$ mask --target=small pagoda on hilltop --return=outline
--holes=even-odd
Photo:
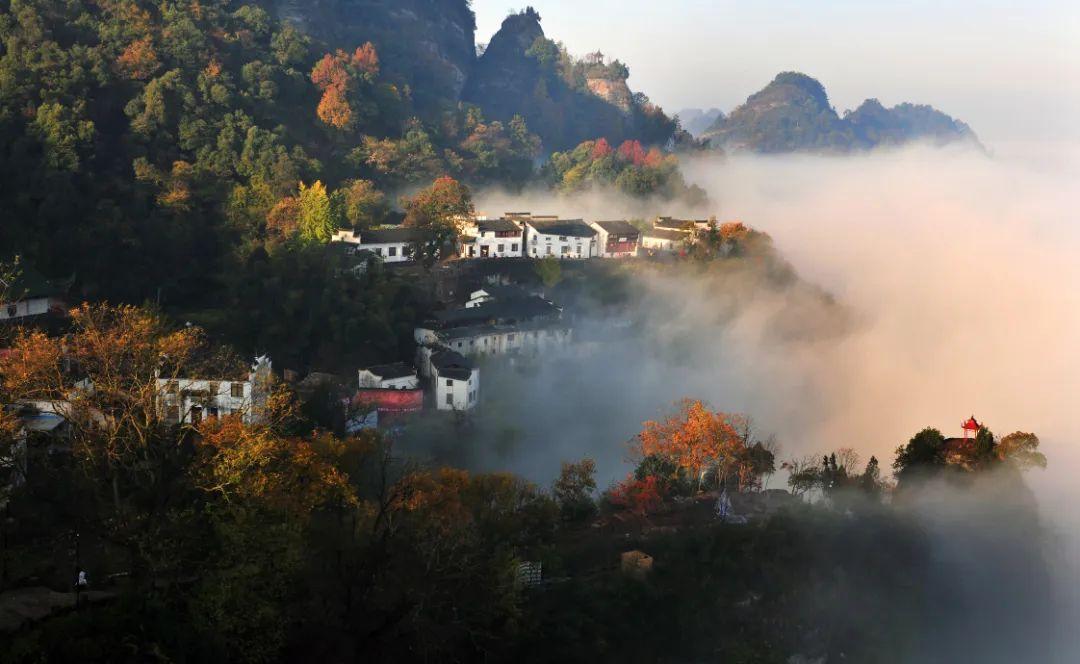
[[[972,415],[961,424],[962,436],[947,438],[944,441],[945,459],[951,462],[959,462],[963,465],[962,460],[968,458],[974,450],[975,441],[979,432],[984,426]]]

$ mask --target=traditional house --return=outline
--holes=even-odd
[[[430,378],[437,410],[463,411],[472,409],[478,404],[479,390],[479,369],[461,354],[441,346],[421,346],[417,352],[422,375]]]
[[[419,388],[419,381],[415,369],[403,362],[394,363],[375,366],[358,370],[359,388],[393,389],[402,390]]]
[[[658,216],[653,221],[653,228],[657,229],[681,231],[688,234],[697,231],[702,231],[707,229],[712,220],[708,219],[680,219],[664,216]]]
[[[358,252],[366,250],[371,252],[385,263],[395,263],[411,261],[415,253],[415,247],[422,239],[420,231],[414,228],[406,227],[392,227],[386,228],[357,231],[351,230],[337,230],[332,238],[332,243],[341,242],[355,245]]]
[[[461,239],[461,246],[459,252],[462,258],[498,258],[519,257],[523,256],[523,226],[508,218],[490,220],[479,218],[465,224]]]
[[[598,231],[580,219],[562,220],[541,220],[535,217],[525,220],[525,244],[528,256],[540,258],[551,256],[562,259],[579,259],[595,257],[599,255],[597,236]]]
[[[260,356],[255,361],[246,375],[228,376],[209,378],[161,377],[160,372],[157,380],[158,404],[166,421],[182,424],[198,424],[205,417],[214,417],[239,414],[247,424],[262,422],[273,379],[270,357]]]
[[[682,250],[687,242],[691,237],[690,233],[680,230],[673,230],[658,228],[654,228],[646,231],[642,234],[641,247],[649,253],[660,252],[672,252]]]
[[[570,341],[572,329],[561,321],[562,309],[543,298],[518,292],[503,299],[489,299],[464,308],[437,313],[433,319],[415,330],[415,341],[422,346],[441,346],[468,356],[488,356],[522,352],[540,352],[547,348],[566,345]],[[482,293],[499,292],[500,288],[491,287],[473,293],[474,298],[479,298]]]
[[[46,317],[51,314],[62,314],[66,305],[61,297],[63,290],[32,269],[22,267],[15,278],[9,284],[0,277],[0,293],[5,301],[0,302],[0,322],[14,321],[21,323],[33,319]]]
[[[641,242],[641,232],[637,227],[625,220],[591,222],[590,225],[597,231],[598,235],[600,256],[607,258],[615,258],[636,256]]]

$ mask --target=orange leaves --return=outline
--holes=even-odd
[[[356,498],[346,475],[335,466],[333,460],[318,452],[317,446],[321,441],[281,436],[267,427],[252,427],[245,425],[239,416],[207,420],[200,429],[201,436],[198,445],[204,461],[196,471],[198,484],[203,490],[219,494],[227,500],[238,499],[252,501],[267,508],[303,517],[320,507],[335,503],[356,504]]]
[[[146,80],[152,77],[154,73],[160,66],[156,52],[153,47],[151,38],[147,36],[130,44],[117,59],[116,66],[121,75],[132,80]]]
[[[719,229],[720,236],[724,239],[741,239],[750,233],[750,229],[742,222],[734,221],[736,222],[727,222],[720,224]]]
[[[325,91],[317,107],[317,116],[325,123],[339,129],[346,129],[352,123],[352,111],[343,91],[333,86]]]
[[[742,441],[736,429],[738,418],[727,414],[708,410],[701,401],[686,399],[680,403],[678,411],[661,422],[647,421],[638,437],[638,450],[643,456],[656,455],[666,458],[692,473],[697,474],[726,457],[732,457],[742,445]]]
[[[311,73],[311,80],[323,93],[317,108],[317,115],[323,122],[339,129],[345,129],[352,125],[354,115],[349,100],[350,93],[355,90],[357,78],[362,78],[371,83],[377,75],[379,70],[378,55],[373,45],[369,42],[358,48],[351,56],[344,51],[339,49],[335,54],[327,54],[316,64]]]
[[[58,340],[48,338],[43,332],[37,331],[26,332],[20,331],[11,348],[0,360],[0,386],[2,386],[5,401],[23,399],[49,399],[61,397],[59,376],[63,354],[62,346]]]
[[[286,238],[295,234],[299,230],[300,208],[300,202],[297,197],[289,196],[278,201],[269,212],[266,219],[268,232],[275,237]]]
[[[367,76],[372,78],[378,75],[379,71],[379,58],[375,48],[371,42],[368,42],[357,48],[352,57],[352,64],[361,72]]]

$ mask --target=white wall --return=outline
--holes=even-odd
[[[468,337],[442,342],[449,348],[464,355],[499,355],[519,351],[536,351],[569,343],[571,335],[570,329],[561,327],[543,329],[517,330],[494,330]]]
[[[50,302],[50,298],[43,297],[41,298],[31,298],[15,302],[11,302],[0,304],[0,320],[4,320],[45,314],[49,312]]]
[[[414,375],[405,376],[389,379],[385,379],[372,373],[365,369],[358,370],[358,384],[360,388],[399,389],[415,389],[419,387],[419,379]]]
[[[574,259],[595,257],[599,255],[596,236],[588,238],[569,236],[561,236],[538,233],[530,226],[527,246],[528,256],[540,258],[551,256],[558,258]]]
[[[598,243],[597,247],[598,255],[606,258],[617,257],[636,256],[638,253],[638,249],[641,243],[641,234],[637,234],[637,239],[632,250],[625,252],[607,252],[607,245],[609,238],[609,232],[597,223],[589,221],[589,225],[597,231],[597,237]],[[616,234],[616,238],[621,237],[628,237],[626,236],[620,236]]]
[[[201,415],[204,419],[212,414],[211,409],[217,409],[217,416],[223,416],[242,413],[245,420],[250,422],[254,404],[253,395],[253,385],[251,381],[217,381],[179,378],[174,380],[158,378],[157,385],[165,418],[173,422],[193,423],[192,409],[199,406],[202,410]],[[198,395],[184,395],[189,391],[205,392],[208,396]],[[237,386],[237,397],[233,392],[233,385]]]
[[[432,369],[436,404],[436,408],[443,411],[462,410],[470,410],[477,405],[479,394],[479,369],[473,367],[469,380],[460,380],[445,378],[438,375],[437,367]],[[452,396],[452,403],[448,403],[448,396]]]
[[[466,227],[465,234],[475,239],[473,243],[464,244],[462,256],[466,258],[496,258],[519,257],[523,256],[523,240],[521,230],[515,235],[507,237],[497,237],[495,231],[488,231],[480,232],[476,226]],[[488,255],[484,256],[485,247]]]
[[[372,251],[377,255],[381,257],[384,263],[406,262],[413,260],[409,253],[409,242],[398,242],[396,243],[380,243],[374,244],[364,243],[359,245],[359,249],[366,249]]]
[[[684,240],[672,240],[661,238],[650,237],[646,235],[642,235],[642,248],[663,251],[674,251],[683,245]]]

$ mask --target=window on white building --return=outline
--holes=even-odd
[[[452,406],[454,405],[454,401],[453,394],[449,392],[446,396],[446,404]]]
[[[378,247],[377,246],[374,250],[375,255],[380,256],[380,258],[383,254],[382,253],[382,248]]]
[[[564,255],[569,253],[569,247],[565,246],[561,247],[561,253],[564,254]]]
[[[513,243],[512,245],[511,243],[511,251],[513,252],[517,252],[518,250],[518,245],[517,243]]]
[[[230,387],[230,393],[231,397],[236,398],[244,398],[244,383],[240,382],[233,382]]]
[[[501,252],[500,253],[504,252],[505,245],[503,244],[498,244],[497,247],[497,252]]]
[[[567,237],[565,236],[560,236],[559,239],[560,242],[565,242],[567,241]]]
[[[448,387],[452,387],[453,385],[453,380],[449,379],[447,379],[446,382],[446,386]]]
[[[392,257],[397,255],[397,247],[389,247],[388,250],[388,256]]]

